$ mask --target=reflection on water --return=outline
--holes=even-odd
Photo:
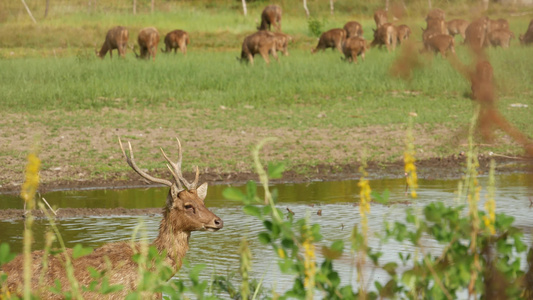
[[[269,248],[259,243],[256,238],[258,232],[262,231],[263,225],[255,219],[242,213],[241,204],[223,199],[222,192],[227,186],[216,185],[209,188],[206,204],[213,212],[224,220],[225,227],[219,232],[193,232],[187,257],[191,264],[205,263],[209,266],[204,272],[204,279],[209,279],[215,271],[222,276],[237,271],[239,263],[238,250],[239,243],[244,236],[248,239],[252,250],[254,277],[259,278],[265,276],[265,284],[283,290],[292,285],[291,277],[279,274],[274,257]],[[344,239],[347,246],[352,227],[360,222],[357,204],[359,191],[356,181],[338,181],[334,182],[318,182],[276,185],[280,196],[278,205],[282,208],[289,207],[298,219],[308,214],[311,222],[320,224],[326,245],[337,239]],[[59,227],[69,248],[80,242],[87,246],[96,247],[108,242],[131,239],[133,228],[142,221],[144,232],[139,235],[151,241],[156,237],[160,216],[140,217],[121,216],[117,217],[91,217],[64,219],[59,221]],[[53,207],[120,207],[133,208],[162,207],[166,198],[167,188],[150,188],[146,189],[68,191],[48,193],[44,196]],[[526,238],[529,244],[533,220],[530,216],[533,208],[530,208],[532,174],[510,174],[497,176],[496,210],[514,216],[516,225],[526,229]],[[419,199],[406,205],[400,204],[389,206],[373,204],[369,218],[369,229],[376,234],[382,230],[383,221],[404,220],[406,207],[422,207],[431,201],[443,201],[450,205],[455,203],[458,180],[419,180]],[[14,251],[20,252],[21,247],[23,222],[17,221],[1,221],[0,242],[8,242]],[[370,181],[372,189],[379,192],[389,189],[391,201],[410,200],[405,196],[405,179],[381,179]],[[345,283],[355,280],[352,258],[348,256],[340,259],[337,267]],[[407,245],[392,243],[381,246],[384,254],[383,261],[395,261],[398,251],[409,251]],[[38,220],[35,224],[35,248],[43,248],[43,237],[47,227],[47,221]],[[21,202],[17,197],[0,195],[0,208],[22,208]],[[438,246],[426,240],[427,251],[438,250]],[[373,247],[379,246],[377,238],[371,236],[370,243]],[[385,280],[385,274],[374,274],[374,279]],[[187,277],[187,268],[183,267],[179,277]],[[482,194],[479,206],[483,210],[485,198]],[[481,186],[486,186],[486,178],[480,178]],[[320,208],[322,216],[316,215]]]

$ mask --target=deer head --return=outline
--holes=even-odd
[[[127,45],[132,49],[132,50],[134,54],[136,57],[137,58],[141,58],[141,56],[136,52],[135,47],[134,45],[130,44]]]
[[[119,137],[119,143],[124,156],[129,166],[142,177],[153,183],[158,183],[170,187],[164,210],[164,217],[161,224],[161,229],[165,227],[172,232],[165,232],[168,234],[174,234],[178,232],[184,232],[188,233],[201,230],[216,231],[223,227],[223,221],[205,207],[204,202],[207,192],[207,182],[197,187],[199,176],[199,170],[196,166],[196,176],[194,181],[190,183],[183,177],[181,169],[182,159],[181,142],[177,138],[179,158],[177,162],[171,161],[161,147],[160,149],[161,153],[168,162],[167,166],[173,177],[173,181],[153,177],[140,169],[135,163],[131,143],[128,142],[130,156],[127,154]]]

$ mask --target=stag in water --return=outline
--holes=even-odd
[[[181,169],[182,161],[182,153],[180,141],[178,139],[178,162],[172,162],[161,148],[161,152],[173,177],[172,181],[152,177],[135,164],[131,143],[128,142],[129,154],[128,156],[119,138],[119,143],[125,158],[129,166],[142,177],[150,182],[161,184],[169,187],[166,203],[163,209],[163,218],[160,223],[158,236],[150,245],[155,247],[160,254],[165,254],[164,263],[172,269],[172,274],[169,275],[168,280],[177,272],[189,247],[189,239],[192,231],[217,231],[223,227],[223,221],[205,207],[204,202],[207,192],[207,182],[198,186],[199,172],[197,167],[195,180],[191,184],[183,177]],[[44,251],[36,251],[32,253],[32,290],[38,293],[42,299],[63,299],[61,295],[51,293],[48,287],[56,286],[56,281],[60,282],[63,293],[72,292],[72,281],[67,273],[65,266],[67,259],[72,263],[74,276],[79,286],[87,286],[94,280],[89,269],[104,272],[109,279],[109,285],[123,285],[123,290],[114,293],[105,295],[105,299],[123,299],[130,292],[136,290],[140,281],[139,266],[132,258],[135,254],[143,252],[141,243],[117,242],[103,245],[88,255],[73,259],[73,250],[68,248],[66,252],[55,255],[47,255],[48,267],[43,266]],[[7,282],[7,289],[16,295],[22,295],[23,289],[23,259],[22,255],[2,267],[2,271],[8,275]],[[103,295],[95,293],[84,291],[82,297],[96,299]],[[150,298],[161,298],[162,294],[154,294]]]
[[[125,55],[129,34],[128,30],[124,27],[120,26],[117,26],[112,28],[107,32],[105,40],[102,46],[100,51],[95,50],[97,56],[103,59],[108,51],[111,59],[112,57],[112,50],[117,49],[120,56],[124,57]]]

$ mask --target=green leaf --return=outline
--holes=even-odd
[[[61,283],[57,278],[55,281],[55,285],[50,287],[49,290],[53,293],[62,295],[62,290]]]
[[[344,241],[342,240],[337,240],[333,242],[330,248],[333,250],[338,251],[342,253],[344,248]]]
[[[107,294],[117,292],[122,290],[123,289],[123,285],[108,285],[110,286],[106,286],[106,289],[102,288],[101,293],[103,294]]]
[[[390,276],[394,276],[396,273],[396,268],[398,267],[397,263],[393,262],[389,262],[383,266],[383,268]]]
[[[76,259],[89,254],[93,252],[93,248],[89,247],[84,247],[80,244],[76,244],[73,248],[72,255],[73,259]]]
[[[251,180],[247,182],[246,187],[246,193],[249,200],[251,200],[255,201],[259,200],[257,197],[257,184],[253,181]]]
[[[246,199],[246,195],[240,190],[236,188],[232,187],[230,187],[223,190],[223,197],[229,200],[236,201],[243,201]]]
[[[139,292],[135,291],[130,293],[129,293],[125,299],[126,300],[136,300],[141,299],[141,294]]]
[[[285,169],[285,167],[284,163],[273,163],[269,162],[268,165],[268,177],[272,179],[277,179],[282,178],[282,174]]]
[[[258,238],[260,242],[266,245],[271,243],[271,238],[269,233],[266,232],[262,232],[258,234]]]
[[[103,272],[101,272],[90,266],[87,268],[89,272],[91,277],[94,279],[98,279],[102,277]]]
[[[243,210],[246,214],[260,218],[261,218],[262,214],[261,213],[261,208],[256,206],[251,205],[247,205],[243,207]]]
[[[14,259],[16,255],[14,253],[10,253],[10,247],[8,243],[2,243],[0,246],[0,265],[6,264],[7,263]]]
[[[387,189],[382,193],[380,195],[380,193],[373,191],[371,193],[371,197],[377,202],[383,204],[388,204],[389,202],[389,197],[390,193],[388,189]]]

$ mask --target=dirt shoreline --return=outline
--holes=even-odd
[[[94,180],[76,181],[51,180],[40,185],[39,192],[44,193],[59,190],[100,189],[117,189],[151,185],[132,172],[126,180],[121,174],[113,178],[98,178]],[[348,165],[321,165],[316,167],[314,171],[307,174],[296,173],[290,170],[284,173],[282,179],[272,181],[273,183],[280,182],[300,182],[354,179],[360,178],[359,164],[352,164]],[[460,154],[445,158],[436,158],[424,160],[417,162],[417,175],[422,179],[460,178],[463,174],[466,158]],[[112,209],[88,208],[63,208],[58,211],[56,218],[65,218],[89,216],[140,215],[161,215],[161,208],[135,209],[116,208]],[[399,161],[392,163],[369,162],[366,169],[371,178],[396,178],[404,176],[403,162]],[[533,160],[525,158],[494,157],[497,164],[497,173],[533,172]],[[213,184],[240,184],[250,180],[258,180],[256,173],[208,173],[201,175],[201,180]],[[23,219],[25,214],[19,209],[5,209],[0,211],[0,220]],[[480,165],[478,169],[481,175],[485,174],[489,171],[490,157],[480,156],[479,161]],[[20,186],[11,185],[0,187],[0,194],[15,194],[19,192]],[[44,213],[35,210],[34,215],[38,218],[45,218]]]

